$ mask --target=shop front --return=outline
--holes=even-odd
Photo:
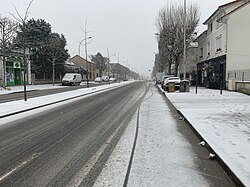
[[[6,80],[7,86],[22,85],[24,84],[24,72],[22,60],[21,58],[12,57],[8,57],[6,60]],[[26,73],[26,84],[28,84],[28,76],[27,74],[29,73]],[[27,67],[26,72],[28,72],[28,68]]]
[[[226,55],[219,57],[198,63],[197,65],[198,75],[198,85],[203,86],[208,88],[219,89],[222,87],[222,89],[226,89]]]

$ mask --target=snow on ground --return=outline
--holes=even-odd
[[[28,91],[38,90],[51,89],[62,88],[61,84],[55,84],[54,86],[51,84],[42,84],[40,85],[26,85],[27,92]],[[19,86],[15,86],[7,87],[7,89],[3,89],[3,87],[0,87],[0,95],[3,94],[8,94],[16,92],[19,92],[24,90],[24,86],[22,85],[17,85]],[[97,82],[90,81],[89,84],[99,84],[101,83]],[[82,82],[81,85],[86,85],[86,82]],[[64,85],[63,87],[65,87]]]
[[[250,113],[250,96],[235,92],[224,91],[221,96],[219,90],[206,89],[202,88],[198,88],[198,94],[195,94],[195,89],[192,87],[189,93],[165,93],[166,95],[173,104],[185,117],[205,140],[222,159],[242,182],[245,186],[250,186]]]
[[[12,113],[36,107],[45,105],[51,103],[79,96],[97,92],[102,91],[124,85],[124,84],[128,84],[131,82],[121,82],[123,83],[118,83],[110,84],[94,87],[87,88],[83,88],[76,90],[70,91],[54,94],[33,98],[28,98],[28,100],[27,101],[21,100],[3,103],[0,104],[0,116],[6,115]],[[40,88],[41,89],[46,87],[46,89],[53,88],[55,87],[47,87],[43,85],[39,85],[41,86],[30,86],[30,89]],[[18,87],[14,88],[13,86],[13,90],[18,91],[22,88],[20,86],[18,90]]]
[[[163,187],[168,186],[172,187],[179,186],[191,186],[195,187],[206,186],[210,186],[202,174],[200,173],[195,164],[197,155],[192,150],[190,144],[177,129],[177,124],[164,100],[155,87],[153,87],[153,96],[149,90],[146,99],[142,104],[140,109],[139,126],[139,133],[130,175],[129,177],[128,186],[152,186]],[[114,150],[96,182],[94,186],[96,187],[117,186],[123,186],[124,181],[129,161],[129,157],[131,153],[132,149],[133,140],[135,136],[136,120],[136,115],[134,117]]]
[[[28,91],[37,90],[50,89],[61,88],[63,87],[59,85],[61,84],[55,84],[54,86],[51,84],[45,84],[43,85],[26,85],[27,92]],[[3,94],[8,94],[16,92],[19,92],[24,90],[24,86],[22,85],[18,85],[20,86],[15,86],[7,87],[7,89],[2,89],[4,88],[0,87],[0,95]]]
[[[198,88],[198,94],[195,94],[195,90],[191,88],[190,93],[166,93],[166,95],[174,105],[186,118],[230,168],[235,174],[246,186],[250,186],[250,96],[234,92],[223,91],[223,95],[220,95],[220,91]],[[174,125],[166,127],[166,122],[173,122],[171,115],[166,116],[166,104],[155,95],[153,103],[147,100],[142,104],[140,115],[140,131],[129,183],[129,186],[155,184],[159,186],[165,182],[171,180],[175,180],[176,172],[163,170],[161,166],[172,165],[176,168],[180,169],[179,165],[175,165],[178,157],[178,163],[188,164],[188,167],[192,167],[192,154],[187,150],[179,149],[179,155],[183,155],[183,151],[188,155],[185,159],[175,155],[170,155],[171,159],[162,159],[171,152],[168,147],[179,145],[188,144],[178,133]],[[124,174],[127,168],[127,160],[130,155],[131,143],[134,136],[135,124],[135,118],[124,136],[119,143],[111,157],[115,161],[109,161],[105,169],[101,173],[99,183],[97,181],[96,186],[108,186],[111,181],[115,181],[115,185],[123,182],[125,176]],[[100,90],[110,89],[130,82],[125,82],[82,89],[30,99],[26,102],[22,100],[5,103],[0,104],[0,115],[6,114],[42,105],[76,96],[95,92]],[[181,182],[179,178],[172,182],[179,182],[188,186],[188,176],[190,176],[205,186],[208,186],[201,176],[180,170],[175,170],[180,172],[184,177]],[[0,120],[0,125],[18,118],[28,116],[24,113],[9,117]],[[46,107],[28,112],[33,114],[64,103],[66,102]],[[27,89],[48,89],[49,85],[37,85]],[[20,87],[11,87],[11,91],[22,91],[22,86]],[[172,145],[162,145],[162,142],[172,142]],[[116,165],[109,165],[115,162],[120,164]],[[0,90],[0,94],[8,92]],[[60,87],[51,85],[51,88]],[[158,128],[153,128],[156,124]],[[169,136],[165,134],[171,132]]]
[[[125,133],[123,135],[116,146],[101,173],[95,183],[93,187],[117,186],[115,187],[123,186],[124,181],[129,162],[130,157],[134,140],[136,126],[137,114],[137,112],[133,117],[128,126]]]

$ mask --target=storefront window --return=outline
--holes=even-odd
[[[9,82],[14,82],[14,74],[13,69],[9,69],[9,67],[6,71],[6,81]]]

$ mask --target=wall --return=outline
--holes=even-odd
[[[227,62],[227,73],[229,76],[229,78],[235,78],[240,81],[242,80],[242,77],[244,77],[243,72],[247,75],[247,72],[250,72],[250,18],[249,20],[250,14],[250,4],[248,4],[230,15],[229,14],[228,25],[228,41]],[[250,77],[249,76],[245,76],[245,80],[250,81]]]
[[[244,82],[236,82],[236,91],[239,92],[244,93],[250,95],[250,81],[246,81]]]

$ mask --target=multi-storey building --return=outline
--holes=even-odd
[[[205,86],[212,88],[226,88],[227,83],[230,78],[234,78],[238,81],[243,81],[250,80],[250,10],[250,0],[238,0],[219,6],[218,9],[202,24],[207,25],[207,30],[202,33],[196,40],[200,46],[198,47],[199,53],[199,62],[197,65],[199,84]]]

